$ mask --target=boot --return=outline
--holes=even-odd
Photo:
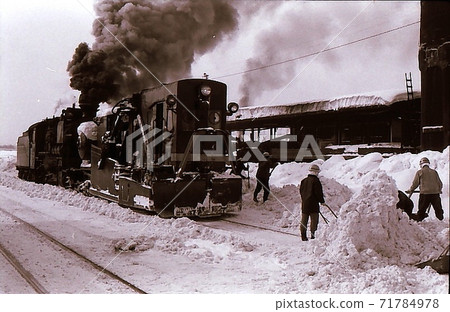
[[[306,231],[301,231],[301,237],[302,241],[308,241],[307,234],[306,236]]]

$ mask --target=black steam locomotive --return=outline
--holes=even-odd
[[[31,181],[66,186],[76,186],[89,194],[117,202],[123,206],[149,210],[163,217],[200,216],[216,216],[241,210],[242,190],[242,178],[236,174],[231,138],[229,132],[225,130],[226,117],[236,112],[239,107],[236,103],[226,103],[226,85],[217,81],[201,79],[186,79],[142,91],[118,102],[107,116],[88,118],[81,108],[67,108],[59,118],[47,119],[33,125],[17,140],[17,167],[20,178]]]
[[[49,118],[34,124],[18,138],[17,145],[17,160],[16,167],[18,171],[19,178],[40,183],[45,183],[63,186],[69,186],[70,181],[75,181],[84,180],[85,174],[80,167],[81,160],[77,150],[77,128],[82,121],[82,113],[81,109],[72,107],[64,110],[60,117]]]

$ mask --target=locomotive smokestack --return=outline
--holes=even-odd
[[[96,113],[99,106],[99,103],[92,102],[92,99],[88,99],[90,98],[84,93],[81,93],[79,97],[79,107],[81,108],[83,115],[84,118],[90,120],[96,116]]]

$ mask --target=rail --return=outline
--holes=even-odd
[[[14,215],[4,209],[0,208],[0,212],[1,211],[13,219],[17,221],[22,223],[35,232],[44,237],[61,248],[75,255],[84,261],[89,264],[97,270],[107,275],[111,278],[125,285],[136,292],[142,294],[146,294],[146,292],[138,287],[127,281],[111,271],[104,267],[96,263],[80,253],[68,246],[62,243],[55,238],[49,234],[42,231],[33,225]],[[43,288],[38,291],[46,291]],[[2,249],[0,244],[0,246],[0,252]],[[20,265],[17,260],[15,262]],[[5,253],[8,254],[8,252]],[[39,283],[36,284],[39,285]],[[36,292],[37,291],[35,287]]]
[[[25,269],[17,259],[13,255],[13,254],[0,243],[0,252],[23,278],[38,294],[47,294],[49,293],[36,279],[32,274]]]

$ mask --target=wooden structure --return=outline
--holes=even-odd
[[[324,155],[345,152],[345,147],[356,146],[360,154],[376,151],[384,153],[394,153],[408,151],[418,151],[420,147],[420,117],[421,97],[419,92],[412,93],[395,91],[388,91],[378,95],[355,95],[327,100],[296,103],[278,106],[269,106],[247,107],[241,108],[238,113],[228,118],[227,123],[228,130],[232,131],[234,136],[242,138],[246,141],[252,141],[267,142],[283,135],[296,135],[299,147],[305,135],[312,135],[318,144]]]

